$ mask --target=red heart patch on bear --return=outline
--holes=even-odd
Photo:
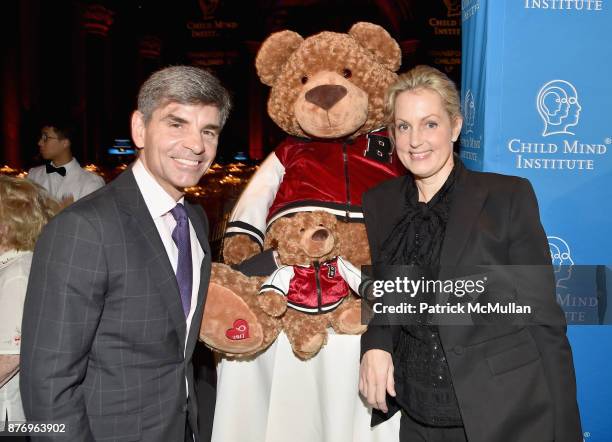
[[[249,338],[249,326],[247,321],[243,319],[238,319],[233,323],[233,327],[226,331],[226,337],[231,340],[243,340]]]

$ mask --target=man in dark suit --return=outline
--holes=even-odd
[[[61,212],[45,229],[36,246],[25,304],[22,331],[21,390],[27,420],[65,423],[70,440],[89,441],[198,441],[210,438],[198,432],[198,409],[213,410],[208,404],[198,404],[192,361],[209,282],[211,255],[207,239],[208,225],[203,210],[184,201],[182,189],[196,184],[214,159],[220,132],[229,112],[230,100],[227,92],[215,77],[200,69],[184,66],[175,66],[155,72],[142,86],[138,98],[138,109],[132,116],[132,137],[140,152],[134,165],[108,185]]]

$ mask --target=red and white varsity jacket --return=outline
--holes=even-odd
[[[309,266],[283,266],[276,270],[263,284],[260,289],[260,293],[271,290],[287,297],[287,306],[306,313],[325,313],[334,310],[350,292],[349,287],[357,294],[361,279],[361,271],[340,256],[320,264],[316,263]]]
[[[399,161],[384,130],[376,130],[352,140],[332,141],[288,138],[272,153],[265,160],[250,180],[235,206],[229,220],[226,236],[239,233],[248,234],[263,247],[265,229],[274,221],[281,216],[300,211],[324,210],[348,221],[362,222],[361,195],[367,190],[384,181],[407,173]]]

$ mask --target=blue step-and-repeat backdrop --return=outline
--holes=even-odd
[[[460,155],[469,168],[527,177],[537,192],[542,220],[547,233],[554,265],[568,274],[563,278],[567,283],[558,285],[557,297],[566,312],[577,375],[579,401],[585,441],[612,441],[612,326],[595,324],[611,324],[607,300],[612,290],[612,112],[612,0],[462,0],[462,101],[464,124],[461,138]],[[572,285],[571,278],[583,282]]]

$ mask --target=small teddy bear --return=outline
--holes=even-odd
[[[336,217],[322,210],[314,212],[300,212],[291,217],[281,218],[273,225],[267,235],[275,240],[280,261],[283,265],[270,276],[261,286],[258,302],[262,309],[272,317],[281,317],[281,323],[295,354],[300,358],[305,360],[315,356],[327,340],[327,327],[331,326],[337,333],[350,334],[359,334],[365,332],[366,326],[361,323],[360,300],[351,294],[351,289],[357,294],[361,279],[361,271],[337,254],[341,245],[338,239]]]

